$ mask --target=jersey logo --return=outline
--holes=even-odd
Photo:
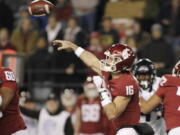
[[[14,73],[11,71],[4,71],[6,80],[9,81],[15,81],[16,80],[15,77]]]
[[[127,48],[123,50],[122,55],[122,56],[124,60],[128,58],[129,58],[130,54],[129,53],[130,49]]]

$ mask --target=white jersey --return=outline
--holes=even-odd
[[[37,119],[34,119],[29,117],[22,114],[23,119],[27,128],[27,133],[28,131],[27,135],[37,135],[37,129],[38,123]]]
[[[49,114],[45,108],[43,108],[40,113],[39,119],[38,130],[38,135],[65,135],[64,131],[66,122],[69,117],[70,117],[70,113],[66,111],[61,111],[59,114],[55,115],[49,115]]]
[[[141,115],[140,119],[140,123],[144,123],[145,122],[147,123],[154,129],[155,133],[154,135],[166,135],[166,132],[164,120],[161,116],[160,118],[161,114],[161,111],[156,112],[154,111],[153,111],[149,114],[145,115]],[[159,88],[159,84],[161,80],[161,78],[159,77],[155,77],[154,82],[152,86],[152,91],[145,90],[141,89],[140,92],[140,97],[141,97],[145,100],[146,100],[150,99],[157,90]]]

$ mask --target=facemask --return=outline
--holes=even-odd
[[[149,85],[149,82],[147,81],[140,81],[140,83],[139,83],[143,90],[144,89],[148,89]]]

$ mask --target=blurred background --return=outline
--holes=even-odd
[[[82,93],[82,83],[84,82],[87,75],[96,74],[89,69],[71,52],[57,52],[56,49],[51,46],[51,42],[56,39],[67,40],[71,41],[84,48],[92,52],[99,58],[103,58],[103,51],[111,45],[120,42],[129,45],[137,54],[138,58],[149,58],[155,63],[159,76],[165,73],[169,73],[173,65],[180,57],[180,4],[179,0],[158,0],[154,1],[150,0],[50,0],[56,7],[52,13],[48,16],[38,17],[33,17],[28,14],[27,7],[29,0],[0,0],[0,62],[1,66],[7,66],[14,70],[21,90],[30,92],[34,100],[40,102],[46,99],[51,90],[58,92],[66,88],[73,88],[78,93]]]
[[[137,52],[138,58],[149,58],[155,63],[159,76],[170,71],[174,63],[179,59],[180,55],[180,4],[179,0],[158,0],[154,1],[150,0],[50,0],[56,7],[53,12],[49,16],[37,17],[30,16],[27,10],[27,6],[30,1],[28,0],[16,0],[12,1],[8,0],[0,0],[0,62],[1,66],[7,66],[13,69],[16,74],[19,85],[23,91],[29,91],[34,99],[40,102],[47,98],[48,95],[51,90],[58,92],[67,87],[75,89],[77,93],[82,93],[82,83],[84,82],[87,75],[96,74],[89,69],[71,52],[57,52],[56,49],[51,46],[51,42],[56,39],[67,40],[71,41],[82,47],[87,49],[95,54],[99,58],[103,58],[103,51],[111,45],[118,42],[125,43],[131,47]]]
[[[87,76],[96,74],[92,70],[88,69],[71,51],[65,51],[57,52],[55,47],[51,47],[51,42],[56,39],[67,40],[71,41],[95,54],[98,58],[102,59],[104,50],[113,44],[119,42],[124,43],[133,48],[139,58],[148,58],[153,61],[158,71],[158,75],[160,76],[166,73],[170,73],[174,64],[180,57],[180,0],[50,0],[56,7],[52,13],[49,16],[37,17],[30,16],[27,10],[29,0],[0,0],[0,65],[3,66],[10,67],[16,74],[18,83],[21,91],[25,91],[29,93],[34,105],[42,105],[52,91],[58,95],[63,92],[66,88],[73,89],[76,94],[79,95],[83,93],[83,86]],[[27,106],[31,108],[31,104]]]

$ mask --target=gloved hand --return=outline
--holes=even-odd
[[[93,81],[96,86],[100,96],[102,106],[104,106],[112,102],[112,98],[111,94],[106,86],[105,80],[101,77],[99,76],[94,76],[93,79]]]
[[[93,76],[93,81],[96,86],[99,92],[100,89],[106,89],[106,84],[103,78],[99,76]]]

